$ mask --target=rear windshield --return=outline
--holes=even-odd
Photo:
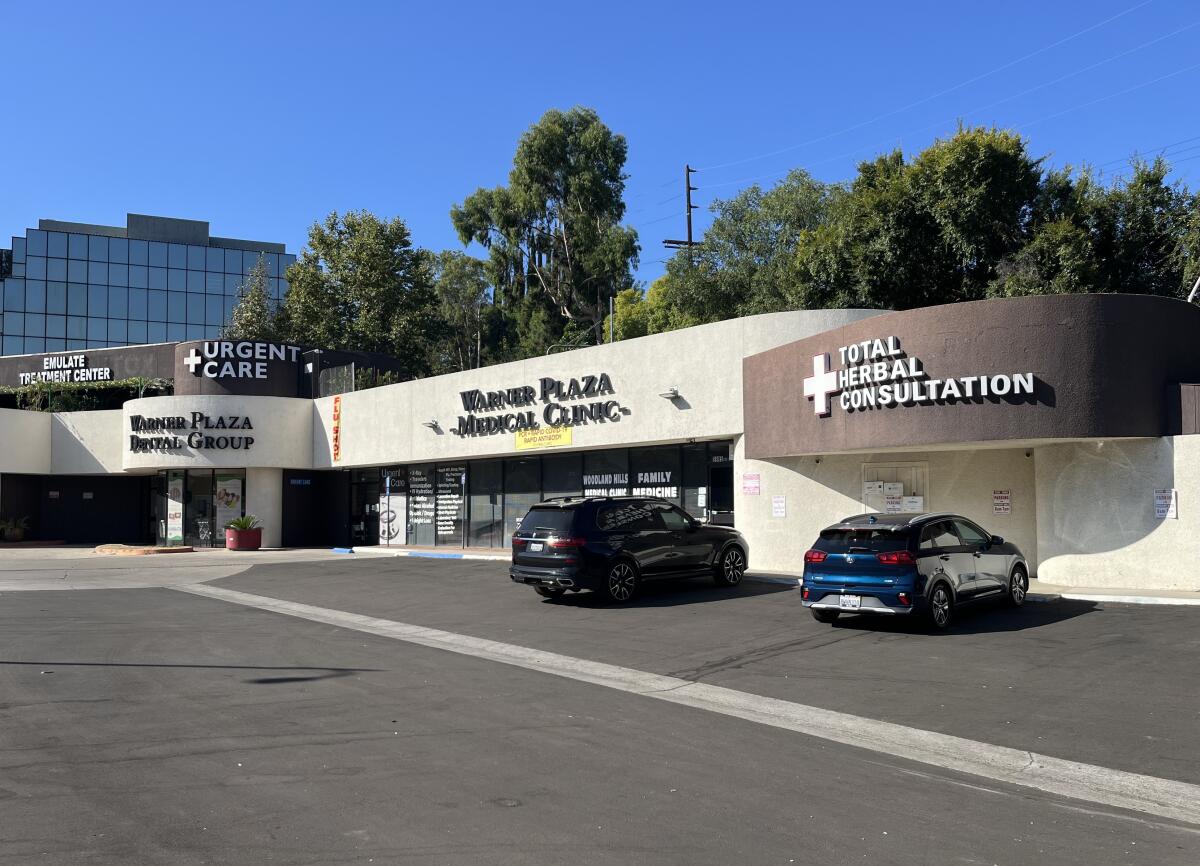
[[[535,508],[529,511],[520,523],[519,531],[528,532],[536,531],[569,532],[574,520],[575,510],[558,508]]]
[[[859,548],[872,552],[880,552],[907,549],[909,540],[909,530],[895,530],[872,527],[849,529],[827,529],[821,532],[817,548],[829,552],[846,552],[853,548]]]

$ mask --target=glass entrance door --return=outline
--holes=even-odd
[[[209,470],[188,470],[187,475],[187,484],[184,529],[185,544],[195,547],[213,547],[216,532],[214,506],[214,487],[213,472]],[[220,535],[223,547],[224,532],[222,528]]]

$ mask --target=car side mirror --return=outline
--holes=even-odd
[[[991,545],[1002,545],[1004,542],[1004,537],[997,535],[992,535],[990,541]]]

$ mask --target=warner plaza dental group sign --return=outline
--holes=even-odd
[[[838,348],[842,369],[831,369],[830,355],[825,353],[813,355],[813,375],[803,379],[803,395],[812,400],[815,414],[823,417],[831,414],[833,395],[838,394],[839,407],[848,412],[924,404],[941,404],[1033,395],[1035,381],[1032,373],[1006,373],[973,375],[940,379],[930,377],[924,369],[920,359],[906,354],[897,335],[863,341]]]

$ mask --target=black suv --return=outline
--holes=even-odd
[[[748,546],[744,538],[732,528],[701,523],[668,500],[640,497],[585,497],[548,500],[531,508],[512,537],[512,564],[509,575],[514,582],[533,586],[537,593],[548,598],[560,597],[568,590],[593,589],[617,604],[631,600],[642,581],[711,575],[719,586],[735,586],[741,583],[748,563]]]

